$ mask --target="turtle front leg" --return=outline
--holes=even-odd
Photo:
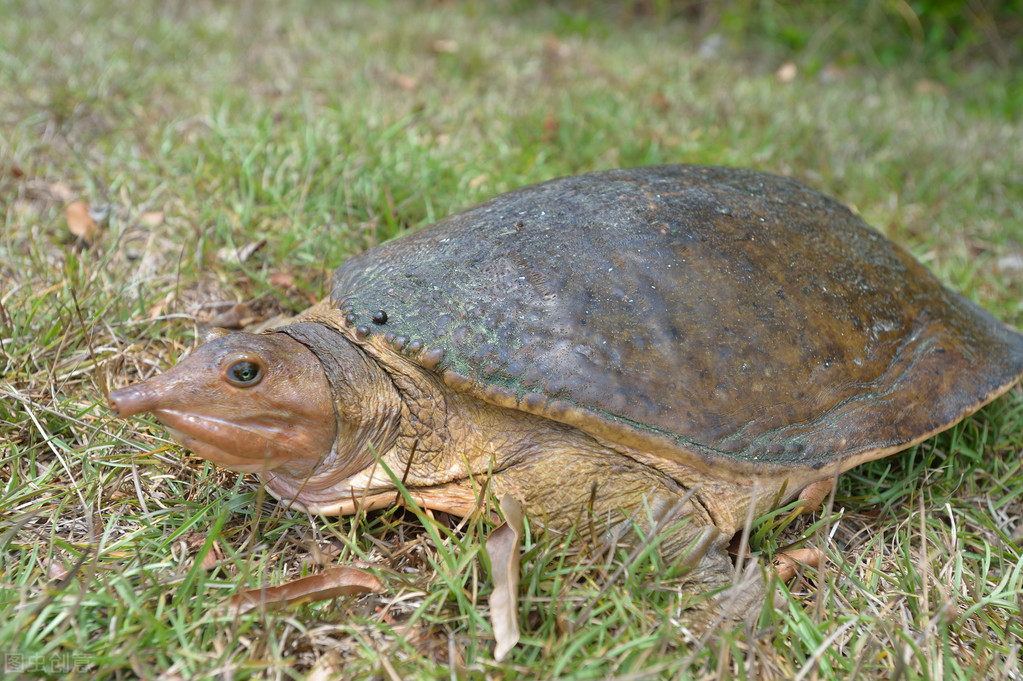
[[[699,489],[688,489],[669,476],[620,453],[591,441],[575,443],[575,448],[544,448],[541,454],[518,461],[491,476],[490,487],[498,497],[510,492],[519,502],[529,518],[543,526],[546,532],[562,535],[574,531],[575,543],[590,543],[597,550],[611,542],[623,542],[639,548],[644,541],[657,541],[659,551],[664,558],[686,567],[683,589],[693,596],[693,606],[703,612],[709,622],[718,613],[730,619],[758,611],[764,595],[759,568],[737,579],[726,549],[730,536],[715,525],[711,514],[700,499]]]

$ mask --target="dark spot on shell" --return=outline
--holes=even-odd
[[[412,353],[419,352],[423,347],[423,343],[418,340],[413,340],[408,346],[408,351]]]
[[[385,333],[384,338],[386,342],[391,343],[393,342],[397,334],[393,331],[389,331]]]
[[[543,408],[547,400],[546,396],[540,393],[533,392],[525,394],[521,401],[522,406],[528,411],[534,411]]]
[[[350,312],[345,315],[345,320],[346,324],[350,325],[354,324],[357,319],[357,315],[351,312]]]
[[[421,358],[421,362],[424,367],[431,370],[436,369],[444,357],[445,351],[441,348],[434,348],[424,353]]]
[[[355,333],[358,339],[363,339],[370,335],[370,329],[365,326],[359,326],[355,329]]]
[[[515,223],[515,227],[516,231],[520,231],[524,226],[524,221],[520,220]]]
[[[408,344],[410,339],[406,336],[400,335],[395,337],[392,344],[395,349],[401,350]]]
[[[385,324],[389,318],[385,310],[378,310],[373,313],[371,319],[374,324],[381,325]]]

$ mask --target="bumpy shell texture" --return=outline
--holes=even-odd
[[[335,273],[332,297],[353,337],[379,352],[401,353],[443,376],[447,385],[489,401],[572,424],[596,435],[687,463],[728,464],[741,468],[804,466],[814,468],[883,454],[944,428],[1015,382],[1023,371],[1023,338],[959,295],[944,288],[925,268],[841,205],[793,181],[752,171],[709,167],[671,166],[605,172],[551,181],[505,194],[412,234],[351,257]]]

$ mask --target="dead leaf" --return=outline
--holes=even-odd
[[[47,561],[47,569],[49,580],[60,581],[65,580],[71,573],[61,559],[54,557]]]
[[[914,92],[919,95],[945,95],[947,92],[944,86],[937,82],[929,79],[924,78],[917,81],[914,87]]]
[[[326,567],[336,564],[337,560],[343,551],[343,546],[339,543],[329,543],[322,545],[316,542],[310,542],[306,547],[308,552],[302,556],[301,563],[306,566],[313,567]]]
[[[153,228],[160,226],[163,222],[165,218],[165,215],[164,211],[152,211],[148,212],[142,213],[139,219],[143,225]]]
[[[778,69],[775,75],[778,82],[785,83],[792,82],[796,77],[798,73],[798,69],[795,63],[790,61],[787,61]]]
[[[150,320],[158,318],[164,314],[165,309],[169,307],[176,297],[176,292],[172,291],[166,295],[163,299],[158,301],[146,311]]]
[[[340,655],[335,651],[331,650],[327,650],[314,664],[306,676],[306,681],[334,681],[332,680],[343,678],[343,664]]]
[[[439,39],[433,41],[430,46],[431,51],[435,53],[445,53],[452,54],[457,52],[459,48],[458,44],[455,40],[447,39]]]
[[[556,61],[565,59],[570,56],[571,50],[568,45],[558,40],[556,36],[548,34],[544,40],[543,51],[545,59],[549,61]]]
[[[507,493],[500,501],[500,507],[505,518],[505,523],[496,528],[486,541],[486,549],[490,559],[493,590],[489,600],[492,624],[496,643],[494,656],[496,661],[503,661],[518,642],[520,635],[517,617],[518,611],[518,588],[520,576],[520,546],[523,529],[523,511],[518,502]]]
[[[58,200],[64,203],[71,202],[74,197],[74,192],[67,184],[58,181],[50,184],[46,188],[50,194]]]
[[[218,542],[214,540],[210,548],[203,557],[200,567],[206,571],[213,570],[224,557],[224,553]],[[186,551],[191,554],[206,544],[207,536],[199,531],[190,531],[183,539]],[[190,568],[194,561],[190,560],[186,562]]]
[[[417,87],[418,83],[417,79],[413,77],[401,74],[392,74],[391,77],[392,82],[402,89],[408,91],[412,91]]]
[[[797,549],[778,554],[774,559],[773,563],[781,581],[786,582],[791,581],[804,567],[818,567],[823,559],[823,554],[820,550],[812,548]]]
[[[226,329],[240,329],[263,319],[257,315],[244,303],[238,303],[218,314],[208,321],[208,325],[212,327],[218,327]]]
[[[242,614],[258,608],[273,611],[304,603],[328,600],[344,596],[379,591],[384,587],[379,579],[370,573],[360,569],[346,566],[328,569],[319,574],[301,578],[279,586],[248,590],[237,594],[230,599],[228,606],[229,613],[233,615]]]
[[[394,618],[384,615],[395,636],[400,637],[405,644],[410,646],[423,656],[432,660],[435,664],[458,669],[464,667],[465,661],[461,652],[451,644],[451,639],[436,626],[421,626],[396,623]]]
[[[90,214],[88,204],[81,201],[74,201],[67,205],[65,212],[66,218],[70,232],[75,236],[85,241],[91,243],[99,233],[99,225]]]
[[[671,109],[671,104],[667,97],[661,92],[659,91],[654,93],[652,100],[652,104],[657,111],[662,114],[666,113]]]
[[[268,277],[268,282],[275,286],[283,288],[290,288],[295,286],[295,280],[292,275],[282,272],[273,272]]]
[[[21,179],[26,175],[24,171],[19,165],[13,164],[5,167],[0,165],[0,176],[7,175],[14,179]]]
[[[240,247],[225,247],[218,250],[216,254],[218,259],[223,263],[228,264],[240,264],[245,262],[266,244],[266,239],[260,239]]]

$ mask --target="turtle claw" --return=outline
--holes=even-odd
[[[764,573],[760,563],[751,560],[737,575],[732,585],[717,595],[716,599],[720,609],[720,620],[725,621],[742,621],[751,624],[758,618],[763,607],[766,591]]]

